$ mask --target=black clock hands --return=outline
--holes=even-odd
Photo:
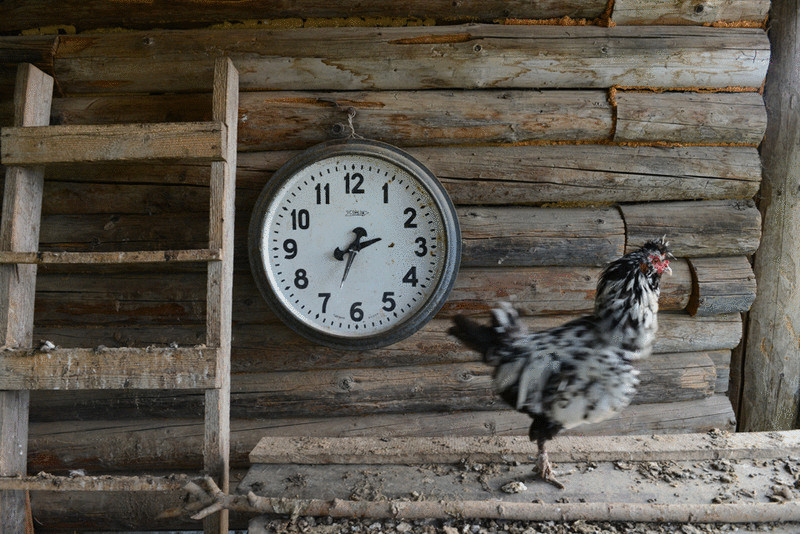
[[[355,257],[359,251],[381,240],[381,238],[376,238],[362,242],[361,239],[367,236],[367,231],[361,227],[357,227],[352,231],[356,236],[353,242],[344,250],[342,250],[337,247],[334,251],[333,255],[336,260],[343,261],[346,253],[348,257],[342,280],[340,284],[340,288],[342,287],[348,275]]]

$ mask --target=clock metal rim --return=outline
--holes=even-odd
[[[431,171],[414,157],[394,146],[380,141],[348,138],[340,140],[333,140],[315,145],[293,157],[277,170],[261,191],[252,213],[249,226],[248,248],[251,271],[259,291],[273,312],[291,329],[310,340],[332,348],[350,350],[365,350],[387,346],[408,337],[428,322],[443,306],[455,282],[461,259],[461,233],[454,205],[442,185]],[[264,262],[265,257],[262,247],[262,231],[272,197],[281,187],[297,173],[317,161],[333,156],[358,155],[376,157],[403,168],[425,187],[441,213],[444,230],[447,237],[446,255],[441,278],[423,306],[397,325],[383,332],[369,336],[351,337],[322,332],[307,325],[285,308],[273,291],[266,273],[268,267]]]

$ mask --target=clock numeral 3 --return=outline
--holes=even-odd
[[[402,280],[405,283],[412,285],[412,287],[416,287],[418,283],[418,280],[415,266],[412,266],[405,275]]]
[[[360,302],[354,302],[350,309],[350,316],[352,320],[357,322],[361,321],[364,317],[364,313],[360,306],[364,303]]]
[[[359,173],[354,173],[351,177],[350,173],[347,173],[344,178],[345,182],[345,190],[346,194],[363,194],[364,192],[362,187],[363,183],[363,176]],[[354,183],[354,184],[351,190],[351,178]]]
[[[292,224],[292,230],[303,229],[308,229],[310,225],[310,217],[309,213],[306,209],[302,209],[298,210],[293,209],[291,212]]]
[[[295,274],[294,284],[297,289],[304,289],[308,287],[309,281],[307,277],[307,272],[303,269],[298,269]]]
[[[418,257],[423,257],[428,253],[427,242],[424,237],[419,237],[415,239],[415,243],[419,245],[419,249],[414,252]]]
[[[416,217],[417,213],[415,209],[409,207],[404,210],[404,215],[409,215],[408,219],[405,221],[404,228],[417,228],[417,225],[414,221]]]
[[[383,296],[382,301],[385,305],[381,308],[388,312],[389,312],[395,309],[396,305],[396,301],[392,297],[394,296],[394,292],[384,292]]]

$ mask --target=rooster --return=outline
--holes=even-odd
[[[449,332],[470,348],[483,354],[486,363],[495,367],[494,376],[495,388],[504,401],[532,418],[529,434],[530,440],[538,442],[538,476],[560,488],[565,487],[554,477],[544,444],[563,429],[607,419],[628,405],[635,393],[638,372],[631,363],[649,356],[657,330],[657,317],[661,275],[670,272],[668,243],[663,238],[645,243],[641,248],[610,263],[602,272],[597,287],[593,313],[546,331],[529,333],[515,309],[506,301],[492,311],[492,325],[487,327],[463,316],[456,316]]]

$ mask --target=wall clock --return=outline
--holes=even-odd
[[[252,272],[261,293],[278,317],[294,330],[312,341],[340,349],[368,349],[389,345],[411,335],[429,321],[443,305],[453,285],[460,264],[461,238],[456,212],[444,188],[427,167],[396,147],[377,141],[350,138],[318,144],[293,158],[278,170],[262,190],[254,209],[249,228],[249,253]]]

